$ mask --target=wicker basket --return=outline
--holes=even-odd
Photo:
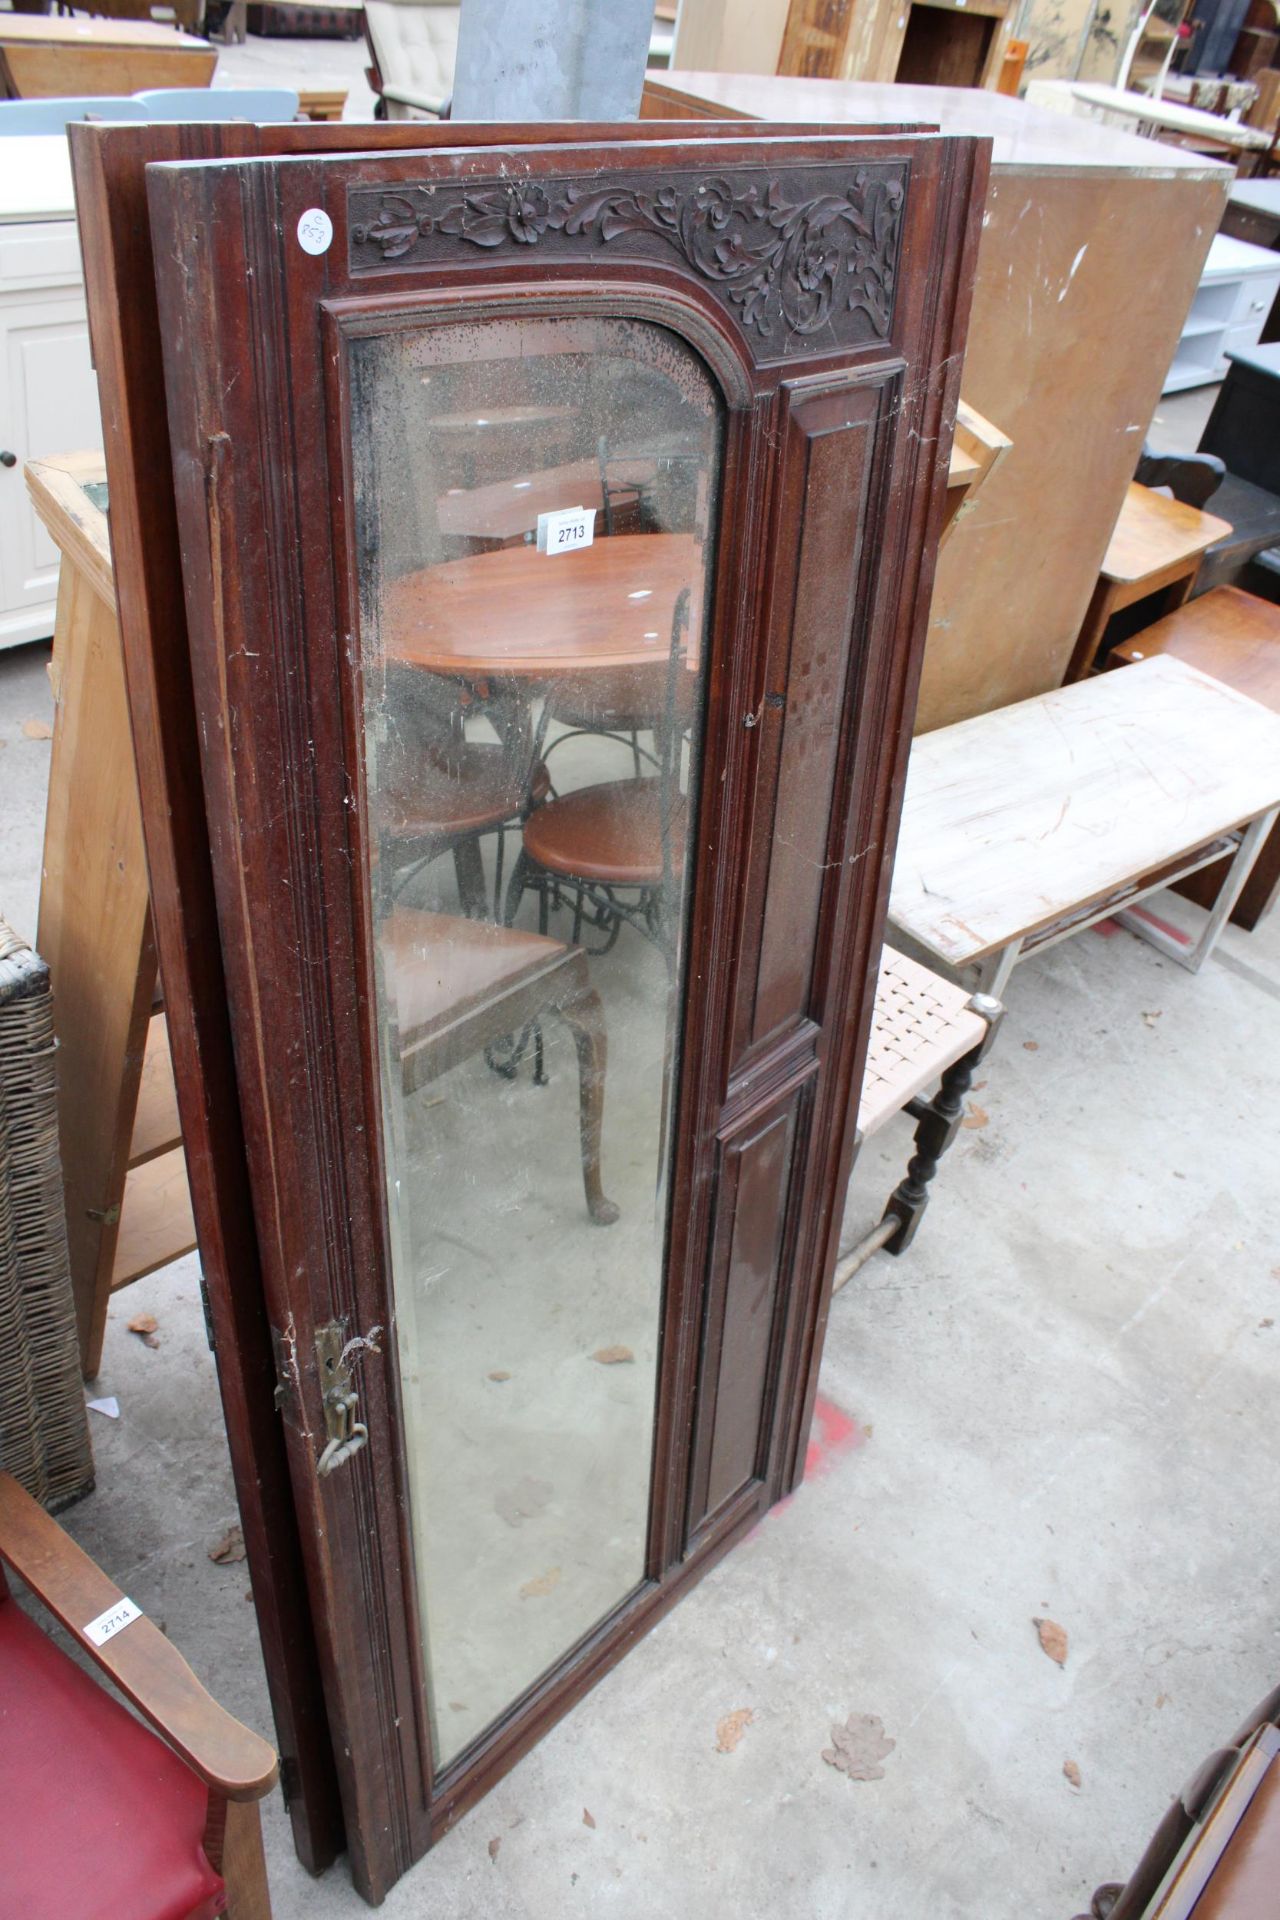
[[[0,1463],[52,1512],[64,1507],[93,1488],[93,1466],[79,1357],[69,1266],[57,1125],[55,1050],[49,970],[30,947],[0,920]]]

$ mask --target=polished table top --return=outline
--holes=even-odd
[[[641,664],[668,656],[675,603],[681,588],[691,587],[693,598],[689,631],[696,648],[699,625],[697,607],[703,572],[703,552],[690,534],[641,534],[598,538],[591,546],[560,555],[542,554],[531,544],[497,550],[416,570],[385,589],[380,624],[382,645],[387,657],[443,674],[541,680],[567,671]]]
[[[1111,581],[1136,582],[1198,554],[1233,531],[1229,521],[1176,500],[1136,482],[1131,482],[1100,572]]]
[[[602,484],[599,461],[582,460],[540,470],[532,474],[470,488],[452,487],[437,499],[437,517],[441,532],[447,535],[508,540],[534,528],[540,513],[570,507],[600,505]],[[637,488],[651,483],[657,471],[657,462],[648,456],[624,456],[608,461],[608,478],[612,486]]]

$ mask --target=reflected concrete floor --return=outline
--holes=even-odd
[[[1077,1913],[1093,1884],[1130,1866],[1174,1789],[1280,1673],[1274,1418],[1280,1333],[1280,1219],[1275,1092],[1280,1071],[1280,917],[1252,936],[1230,928],[1215,959],[1194,979],[1128,935],[1083,934],[1015,971],[1006,1025],[973,1096],[986,1121],[961,1133],[915,1247],[899,1261],[880,1254],[835,1302],[822,1376],[825,1403],[806,1484],[635,1649],[386,1900],[386,1916],[677,1919],[714,1911],[767,1920],[1021,1920]],[[119,1395],[119,1421],[93,1416],[99,1489],[66,1517],[69,1529],[167,1630],[221,1701],[269,1735],[270,1722],[245,1568],[207,1557],[236,1515],[212,1363],[204,1342],[193,1259],[137,1284],[112,1305],[99,1392]],[[51,717],[41,648],[0,655],[0,911],[33,929],[48,745],[22,734],[23,719]],[[297,1866],[278,1794],[265,1809],[276,1920],[332,1920],[362,1911],[341,1864],[316,1884]],[[853,1783],[821,1762],[833,1721],[876,1712],[895,1743],[879,1782]],[[886,1129],[863,1158],[849,1200],[848,1237],[874,1218],[907,1150],[905,1130]],[[1048,1613],[1067,1629],[1071,1647],[1061,1671],[1040,1652],[1031,1619]],[[716,1751],[717,1721],[740,1707],[755,1715],[734,1753]],[[145,1349],[126,1325],[140,1311],[157,1315],[161,1345]],[[1062,1775],[1068,1758],[1082,1771],[1079,1792]]]

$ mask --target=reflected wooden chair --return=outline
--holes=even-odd
[[[395,1013],[398,1055],[406,1097],[509,1036],[531,1029],[550,1011],[559,1015],[574,1036],[579,1072],[580,1157],[588,1212],[594,1224],[611,1225],[620,1212],[601,1190],[600,1150],[607,1057],[607,1039],[603,1008],[590,980],[586,952],[543,935],[476,920],[398,907],[386,918],[379,935],[389,1001]]]
[[[653,940],[670,959],[675,947],[670,915],[684,865],[688,806],[679,782],[683,742],[695,718],[695,680],[685,667],[682,643],[688,624],[690,592],[683,587],[676,601],[660,711],[655,721],[656,769],[654,774],[596,783],[558,795],[531,809],[523,823],[521,851],[513,871],[504,916],[508,925],[515,919],[523,891],[531,888],[538,893],[540,932],[547,933],[552,910],[572,907],[572,942],[578,944],[585,925],[604,936],[596,954],[610,952],[626,923]],[[548,696],[547,711],[559,715],[568,709],[555,693]],[[637,685],[651,669],[635,669]],[[552,748],[538,748],[543,764]]]
[[[883,951],[877,984],[867,1062],[859,1106],[855,1150],[903,1110],[917,1122],[914,1149],[906,1175],[892,1193],[880,1222],[839,1257],[831,1291],[839,1291],[874,1253],[882,1249],[898,1255],[912,1243],[928,1204],[932,1178],[961,1125],[965,1098],[978,1065],[992,1044],[1004,1008],[989,996],[975,995],[888,946]],[[931,1098],[926,1089],[939,1082]]]
[[[1192,1920],[1272,1920],[1280,1905],[1280,1691],[1278,1687],[1256,1707],[1225,1745],[1211,1753],[1171,1804],[1128,1881],[1107,1883],[1095,1890],[1088,1914],[1075,1920]]]
[[[206,1920],[226,1912],[231,1920],[271,1920],[258,1803],[275,1782],[278,1761],[270,1745],[214,1703],[159,1626],[139,1613],[99,1645],[94,1628],[131,1602],[9,1475],[0,1472],[0,1559],[16,1572],[90,1660],[138,1710],[136,1718],[51,1640],[10,1595],[0,1572],[0,1911],[16,1920]]]

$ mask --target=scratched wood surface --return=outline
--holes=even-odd
[[[891,921],[952,965],[965,965],[1215,838],[1280,801],[1280,715],[1173,658],[1164,657],[1098,677],[954,725],[917,740],[912,755],[890,906]]]

